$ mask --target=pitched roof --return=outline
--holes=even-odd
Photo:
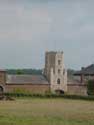
[[[10,84],[49,84],[45,77],[41,75],[7,75],[7,79],[6,80],[7,82],[5,83]]]
[[[83,68],[79,71],[75,72],[74,75],[78,75],[82,74],[87,75],[94,75],[94,64],[92,64],[87,67]]]

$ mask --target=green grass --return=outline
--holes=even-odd
[[[24,99],[17,99],[14,101],[0,101],[0,125],[94,125],[94,102],[92,101],[75,100],[61,99],[43,99],[35,98],[35,99],[30,98]]]

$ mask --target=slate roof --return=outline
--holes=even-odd
[[[7,82],[5,83],[10,84],[49,84],[45,77],[41,75],[7,75],[7,79],[6,80]]]
[[[75,72],[74,75],[82,75],[80,74],[89,75],[94,75],[94,64],[89,65],[88,67],[82,68],[82,70]]]

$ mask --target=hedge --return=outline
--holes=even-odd
[[[6,93],[3,95],[13,97],[25,97],[38,98],[60,98],[69,99],[73,99],[86,100],[90,100],[94,101],[94,96],[88,96],[74,95],[64,95],[50,94],[31,94],[17,93]]]

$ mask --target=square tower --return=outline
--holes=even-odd
[[[50,87],[52,92],[59,91],[59,90],[65,92],[67,91],[67,71],[65,70],[64,63],[64,56],[63,52],[55,52],[51,51],[53,52],[46,52],[45,57],[45,68],[44,73],[47,79],[50,83]]]

